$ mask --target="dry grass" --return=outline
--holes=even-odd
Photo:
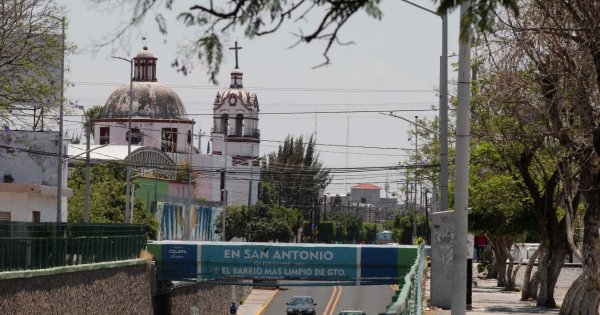
[[[151,262],[155,259],[154,258],[152,254],[146,250],[144,249],[143,248],[140,252],[139,258],[145,259],[146,261]]]

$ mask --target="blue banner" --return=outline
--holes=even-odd
[[[270,243],[261,244],[253,243],[241,243],[235,244],[221,243],[219,244],[202,244],[200,249],[202,260],[200,268],[200,276],[205,279],[247,278],[258,279],[301,279],[342,281],[355,279],[357,274],[357,252],[356,247],[348,246],[333,246],[298,244]]]
[[[290,243],[248,243],[216,242],[163,241],[151,243],[148,248],[152,250],[159,267],[159,280],[203,280],[216,281],[235,278],[240,279],[305,280],[318,281],[342,281],[369,284],[399,283],[410,268],[416,258],[416,247],[412,246],[300,244]]]
[[[163,280],[194,280],[198,278],[197,266],[198,264],[198,244],[181,244],[171,243],[169,244],[163,244],[160,249],[160,256],[161,261],[158,262],[158,266],[162,281]]]

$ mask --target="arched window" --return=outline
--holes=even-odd
[[[238,136],[242,136],[243,134],[243,121],[244,119],[243,114],[239,114],[236,116],[235,129],[235,135]]]
[[[228,114],[223,114],[221,120],[221,130],[226,136],[228,132],[229,118]]]

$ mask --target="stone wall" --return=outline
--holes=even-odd
[[[229,306],[232,301],[232,290],[235,297],[235,302],[238,303],[246,298],[249,294],[252,288],[251,286],[241,286],[221,285],[205,284],[199,283],[196,284],[178,287],[171,292],[171,314],[182,314],[197,315],[212,314],[216,315],[221,314],[228,314]]]
[[[53,270],[45,270],[10,273],[0,273],[0,314],[153,314],[148,272],[145,261],[136,261],[118,264],[95,264],[91,267],[80,266],[57,268]]]
[[[232,289],[237,303],[246,298],[251,290],[252,286],[237,286],[200,283],[177,286],[169,293],[153,301],[151,295],[150,272],[145,259],[134,260],[34,270],[0,273],[0,314],[84,314],[88,315],[103,314],[181,314],[197,315],[214,314],[227,314],[229,305],[232,301]],[[157,303],[170,308],[170,313],[162,311]]]

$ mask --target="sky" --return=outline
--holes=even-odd
[[[331,65],[313,68],[323,62],[324,42],[301,44],[289,49],[296,41],[292,34],[299,26],[290,24],[273,35],[249,39],[243,36],[243,30],[235,30],[228,35],[227,47],[232,47],[236,39],[243,48],[239,53],[239,65],[244,74],[244,88],[257,94],[260,108],[261,156],[272,152],[287,135],[304,136],[316,135],[320,157],[325,167],[338,168],[391,166],[404,162],[415,147],[415,139],[408,136],[408,129],[415,126],[400,119],[378,114],[393,111],[398,115],[414,121],[414,116],[433,118],[438,115],[439,59],[441,52],[441,21],[439,17],[398,0],[382,0],[381,7],[384,16],[381,21],[370,18],[363,12],[352,18],[340,33],[341,40],[355,42],[351,45],[334,46],[329,54]],[[215,95],[229,87],[229,71],[235,67],[235,58],[231,50],[226,50],[216,86],[210,83],[205,68],[198,64],[187,77],[171,67],[182,42],[193,37],[194,30],[188,29],[175,20],[175,10],[166,14],[169,36],[161,35],[155,22],[151,17],[139,28],[128,34],[122,44],[99,47],[93,43],[107,38],[132,17],[128,6],[115,6],[108,11],[95,7],[91,0],[77,1],[59,0],[65,6],[68,23],[67,40],[77,46],[77,52],[66,57],[67,64],[65,97],[72,103],[87,108],[104,104],[114,89],[129,82],[129,64],[110,56],[131,58],[139,52],[145,43],[158,60],[157,77],[159,82],[174,89],[181,98],[189,116],[196,121],[195,129],[209,136],[212,125],[212,105]],[[344,194],[356,183],[370,183],[383,187],[389,182],[389,193],[397,192],[403,178],[399,171],[370,172],[335,176],[326,192]],[[458,12],[449,15],[448,55],[458,52]],[[65,118],[64,130],[70,133],[81,134],[82,118],[77,109]],[[435,4],[431,1],[414,0],[420,5],[435,11]],[[454,81],[456,74],[449,68],[449,79]],[[203,140],[201,151],[206,152],[207,143]],[[308,21],[299,25],[307,27],[315,24]]]

